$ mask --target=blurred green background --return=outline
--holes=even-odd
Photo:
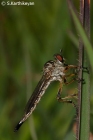
[[[27,101],[41,77],[44,63],[49,60],[52,60],[55,53],[59,53],[61,48],[63,50],[63,54],[68,64],[78,64],[78,38],[79,36],[75,29],[74,24],[69,13],[68,6],[65,0],[41,0],[37,1],[33,1],[35,5],[29,6],[4,6],[0,5],[0,140],[36,140],[75,140],[75,120],[76,116],[75,110],[73,106],[68,104],[60,103],[56,100],[57,90],[58,92],[59,82],[54,82],[51,84],[42,98],[36,109],[31,116],[23,125],[17,133],[14,133],[14,129],[17,122],[19,121],[23,114],[25,106]],[[90,130],[93,135],[93,80],[93,74],[91,77],[91,95],[90,102],[91,106],[90,117],[91,115],[90,124]],[[68,86],[64,86],[62,94],[63,97],[75,92],[77,87],[77,83],[76,82]],[[93,45],[93,28],[92,24],[93,18],[93,1],[91,1],[91,41]],[[79,0],[77,1],[73,1],[75,5],[77,10],[79,10]],[[27,1],[30,2],[30,0]]]

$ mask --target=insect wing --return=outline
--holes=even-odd
[[[42,76],[42,77],[35,89],[28,102],[25,108],[25,114],[28,114],[31,110],[31,108],[34,108],[39,101],[41,97],[45,91],[44,92],[44,87],[45,87],[47,82],[48,82],[49,79],[46,78],[46,76]]]
[[[40,100],[45,91],[50,83],[50,78],[52,77],[48,77],[47,79],[47,75],[43,75],[41,79],[35,89],[33,93],[28,101],[28,102],[25,108],[25,113],[23,117],[16,126],[14,131],[17,131],[24,122],[25,120],[26,122],[26,120],[31,114],[34,110],[37,104]]]

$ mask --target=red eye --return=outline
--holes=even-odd
[[[63,57],[61,55],[57,54],[55,56],[56,60],[57,59],[61,62],[63,62]]]

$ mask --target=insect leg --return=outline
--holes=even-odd
[[[57,96],[57,100],[60,102],[69,103],[71,104],[75,107],[77,115],[78,113],[78,109],[76,104],[71,100],[68,98],[72,98],[78,95],[75,93],[67,96],[63,98],[61,97],[62,85],[61,88],[59,88]]]
[[[64,72],[65,72],[72,68],[77,69],[79,67],[76,65],[67,65],[65,68]]]
[[[60,102],[71,103],[76,109],[77,107],[73,101],[68,98],[72,98],[77,95],[76,94],[76,93],[65,97],[63,98],[62,99],[61,94],[60,90],[61,92],[60,88],[57,95],[57,100]]]
[[[89,75],[89,71],[88,67],[81,66],[73,65],[67,65],[65,68],[64,72],[65,72],[71,68],[72,68],[76,69],[76,73],[77,75],[79,71],[82,70],[84,72],[88,73]]]
[[[80,66],[80,69],[82,69],[82,71],[88,73],[89,74],[90,73],[88,67],[86,67],[82,66],[84,67]]]
[[[84,79],[81,79],[77,77],[76,78],[77,74],[76,73],[72,73],[72,74],[65,75],[64,79],[63,77],[64,81],[64,84],[68,85],[69,84],[70,84],[75,81],[77,81],[79,82],[77,83],[82,82],[82,84],[86,84],[85,83]],[[67,78],[69,78],[67,77],[73,77],[75,78],[71,79],[68,83],[66,79]],[[76,77],[74,77],[74,76],[75,76]]]
[[[71,77],[75,76],[74,72],[73,74],[64,75],[66,76],[62,79],[64,79],[64,84],[68,85],[69,84],[70,84],[75,81],[75,78],[74,78],[68,82],[67,83],[67,79],[65,78],[70,77]]]

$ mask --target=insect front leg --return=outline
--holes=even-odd
[[[81,69],[84,73],[85,72],[89,74],[89,70],[88,67],[81,66],[73,65],[67,65],[65,68],[64,72],[65,72],[70,69],[72,68],[75,69],[75,73],[78,74],[78,73]]]
[[[72,68],[75,69],[79,68],[78,67],[77,65],[69,65],[65,66],[65,68],[64,72],[65,72]]]

